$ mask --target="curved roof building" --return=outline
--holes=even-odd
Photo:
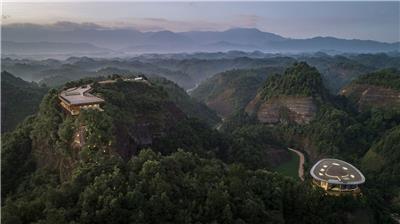
[[[357,168],[350,164],[344,161],[336,159],[321,159],[311,168],[310,173],[313,178],[313,183],[318,186],[328,191],[335,192],[359,192],[358,184],[359,185],[365,182],[365,178],[361,172]]]

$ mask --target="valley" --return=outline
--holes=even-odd
[[[304,169],[305,157],[303,153],[297,150],[290,148],[287,149],[289,150],[296,153],[299,158],[298,167],[298,176],[303,182],[304,180]]]
[[[342,224],[400,224],[400,1],[186,1],[110,1],[66,0],[26,1],[2,0],[1,37],[1,140],[1,200],[0,223],[5,224]]]
[[[398,155],[400,115],[397,104],[399,68],[396,60],[380,63],[375,62],[381,55],[348,55],[332,56],[317,54],[256,58],[246,53],[238,53],[239,57],[220,55],[223,59],[203,59],[212,53],[200,56],[187,55],[182,59],[175,55],[164,58],[160,55],[148,59],[144,56],[128,59],[71,58],[66,60],[33,60],[4,58],[3,84],[13,83],[2,88],[8,99],[17,99],[8,92],[28,88],[43,93],[37,96],[41,102],[32,101],[34,110],[18,118],[18,125],[9,126],[3,134],[2,153],[2,176],[9,180],[2,188],[2,199],[9,199],[3,205],[4,222],[11,223],[16,219],[24,223],[45,220],[60,222],[87,219],[88,223],[97,222],[99,213],[91,210],[90,199],[102,211],[101,220],[108,220],[110,203],[133,214],[129,216],[118,216],[121,222],[127,222],[135,217],[154,222],[164,221],[161,204],[175,205],[173,209],[187,212],[193,221],[206,217],[217,220],[232,220],[219,214],[232,214],[253,223],[269,220],[274,223],[307,223],[312,215],[301,213],[309,205],[317,212],[319,217],[332,216],[332,224],[338,220],[349,223],[353,220],[363,220],[367,223],[383,223],[391,220],[391,214],[397,211],[399,190]],[[320,159],[329,157],[342,159],[353,163],[365,173],[367,182],[362,188],[362,197],[343,197],[329,196],[310,186],[310,166]],[[67,99],[75,97],[80,87],[84,93],[90,87],[90,97],[102,99],[100,106],[80,106],[79,113],[65,110],[66,106],[60,103],[60,95]],[[127,205],[138,204],[160,210],[141,210]],[[253,202],[263,210],[241,214],[241,210],[252,210]],[[8,108],[19,107],[15,101],[5,101]],[[28,82],[16,77],[33,78],[41,84]],[[28,215],[31,209],[44,209],[44,213],[37,211],[37,215]],[[385,186],[367,181],[378,178]],[[175,222],[182,222],[181,217],[174,217]],[[67,216],[66,210],[73,212],[73,216]],[[342,65],[343,60],[353,66]],[[365,216],[366,210],[375,212]],[[1,110],[9,117],[11,112]],[[192,198],[182,202],[181,197]],[[373,60],[366,63],[365,56]],[[315,219],[313,223],[320,223],[321,219]],[[332,209],[340,212],[331,215]],[[103,202],[99,197],[109,198]],[[53,211],[63,215],[54,216]]]

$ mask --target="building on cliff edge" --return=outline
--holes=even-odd
[[[78,115],[82,109],[96,109],[102,111],[100,105],[104,103],[105,101],[101,98],[93,95],[89,92],[93,90],[92,89],[90,85],[83,85],[85,86],[81,86],[72,88],[62,91],[59,95],[60,103],[62,107],[72,115]]]

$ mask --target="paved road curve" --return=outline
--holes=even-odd
[[[297,150],[290,148],[288,148],[289,150],[294,152],[298,155],[300,159],[299,162],[298,175],[301,180],[304,181],[304,164],[305,158],[303,153]]]

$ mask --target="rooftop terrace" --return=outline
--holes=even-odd
[[[312,168],[310,172],[314,179],[327,182],[333,184],[343,184],[350,185],[355,184],[353,185],[361,184],[365,182],[365,178],[361,172],[356,168],[352,165],[344,161],[336,159],[322,159],[315,164]]]
[[[82,105],[91,104],[102,103],[105,101],[104,100],[100,98],[89,93],[92,89],[90,85],[85,85],[83,86],[71,88],[61,92],[60,94],[60,98],[65,101],[71,105]]]

